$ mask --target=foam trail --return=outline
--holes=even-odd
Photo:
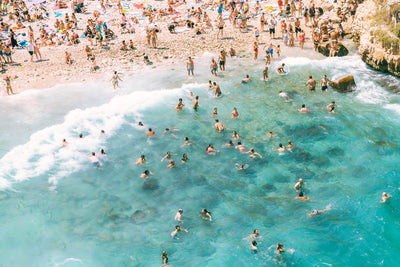
[[[202,84],[188,84],[176,89],[149,91],[136,91],[128,95],[116,96],[109,102],[100,106],[86,109],[85,110],[77,109],[71,111],[66,115],[63,123],[51,126],[41,130],[31,135],[29,141],[25,144],[17,146],[8,152],[4,157],[0,159],[0,190],[10,187],[14,182],[18,182],[41,175],[50,170],[57,170],[48,178],[51,184],[55,185],[60,178],[69,174],[79,169],[90,166],[87,157],[91,151],[98,151],[101,144],[105,143],[106,138],[100,138],[100,129],[106,130],[106,137],[112,135],[120,126],[126,122],[124,116],[129,114],[140,118],[140,111],[155,105],[169,97],[180,96],[188,89],[202,86]],[[70,143],[67,147],[61,147],[63,137]],[[80,132],[85,132],[84,140],[77,138]]]

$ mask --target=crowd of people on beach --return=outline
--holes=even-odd
[[[38,63],[42,61],[41,47],[46,47],[46,60],[53,60],[49,53],[53,53],[50,48],[60,46],[65,47],[65,63],[69,65],[74,64],[78,58],[82,58],[81,52],[69,51],[69,47],[81,47],[90,62],[89,72],[94,72],[101,67],[96,64],[96,56],[108,49],[111,42],[118,41],[121,52],[132,51],[134,57],[138,47],[148,49],[158,49],[159,34],[165,29],[172,34],[193,30],[194,35],[215,35],[218,41],[228,39],[224,30],[228,27],[237,28],[240,34],[254,34],[255,42],[248,43],[255,53],[254,59],[257,59],[260,42],[268,39],[268,51],[273,47],[278,47],[275,52],[279,54],[280,44],[290,47],[294,46],[297,38],[299,47],[303,48],[307,34],[314,45],[315,50],[325,42],[329,42],[330,56],[336,56],[339,48],[337,44],[345,34],[342,23],[354,19],[358,2],[352,2],[348,5],[337,5],[337,11],[334,17],[328,17],[321,4],[306,3],[301,0],[292,1],[284,0],[251,3],[247,1],[198,1],[191,3],[185,1],[173,0],[157,4],[157,8],[149,4],[123,2],[119,0],[112,2],[101,0],[99,5],[94,8],[92,4],[83,0],[47,2],[41,1],[28,2],[21,0],[7,0],[2,5],[1,31],[0,58],[2,66],[19,64],[14,61],[13,54],[26,50],[31,63],[35,56]],[[144,64],[152,64],[146,51],[143,60]],[[144,43],[138,43],[138,35],[146,35]],[[6,72],[12,72],[13,68],[7,68]],[[7,90],[8,94],[12,94],[11,90]],[[170,36],[171,41],[176,37]],[[168,46],[175,42],[169,42]]]

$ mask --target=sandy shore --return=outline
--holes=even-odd
[[[117,35],[115,39],[109,42],[105,49],[98,46],[89,46],[93,49],[99,69],[94,72],[90,71],[91,62],[86,59],[85,46],[90,44],[87,39],[81,38],[79,44],[70,46],[64,45],[49,47],[41,47],[40,50],[44,60],[40,61],[30,62],[30,57],[26,49],[14,48],[13,53],[13,58],[16,64],[5,64],[5,74],[11,76],[14,92],[19,92],[29,89],[47,88],[62,83],[89,81],[105,81],[110,79],[114,70],[121,72],[126,75],[139,69],[150,67],[156,69],[160,66],[171,65],[180,65],[184,67],[187,56],[195,57],[201,55],[206,51],[217,53],[224,48],[227,52],[232,46],[236,51],[239,57],[253,57],[253,44],[255,40],[254,31],[255,27],[260,28],[260,14],[248,21],[249,28],[248,32],[241,32],[225,19],[224,38],[216,39],[217,31],[215,26],[211,29],[207,29],[205,34],[195,35],[193,30],[189,29],[176,34],[171,34],[168,30],[168,22],[161,20],[156,22],[161,31],[158,35],[158,49],[149,49],[146,44],[146,34],[144,29],[148,23],[146,18],[141,25],[135,25],[135,33],[129,34],[121,34],[118,26],[109,21],[108,25]],[[282,56],[304,56],[320,58],[321,55],[313,51],[311,40],[311,28],[304,25],[304,19],[301,19],[301,28],[306,31],[306,40],[304,50],[299,49],[298,39],[295,40],[295,47],[286,47],[280,38],[270,40],[267,24],[259,39],[259,59],[265,56],[264,47],[271,42],[275,44],[280,44],[282,48]],[[88,18],[92,17],[92,11],[98,10],[98,2],[90,1],[85,4],[88,11],[84,14],[76,14],[79,21],[77,33],[81,35],[86,26]],[[31,25],[34,30],[35,37],[40,36],[37,27],[38,23],[54,24],[56,19],[54,12],[50,11],[50,18],[44,21],[29,23],[24,25]],[[336,18],[335,12],[337,4],[333,5],[330,1],[322,1],[321,5],[329,17]],[[197,4],[189,2],[176,8],[184,19],[188,9],[199,6],[204,3]],[[114,2],[108,10],[106,15],[110,21],[121,17]],[[122,40],[132,40],[136,49],[127,51],[120,50]],[[147,1],[156,9],[169,7],[166,1]],[[205,10],[215,25],[218,10],[209,7]],[[69,65],[65,63],[64,55],[65,51],[71,52],[73,64]],[[269,1],[261,2],[262,11],[267,6],[277,6],[276,1]],[[144,52],[148,55],[153,64],[152,66],[145,66],[143,59]],[[276,26],[277,32],[276,36],[281,37],[279,21]],[[50,1],[47,6],[51,11],[55,3]],[[250,11],[254,12],[255,3],[250,3]],[[70,8],[63,10],[63,14],[72,13]],[[309,5],[309,1],[305,1],[304,5]],[[263,64],[258,60],[255,64]],[[133,2],[122,2],[128,3],[132,6]],[[7,95],[4,90],[1,95]],[[5,88],[5,81],[2,86]]]

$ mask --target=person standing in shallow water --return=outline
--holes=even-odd
[[[114,74],[111,80],[113,85],[113,88],[115,91],[116,87],[119,87],[119,81],[123,81],[122,80],[119,76],[117,72],[118,71],[114,71]]]
[[[187,64],[186,62],[187,67],[188,75],[189,77],[191,73],[192,76],[194,76],[193,72],[194,68],[194,63],[191,57],[188,57]]]

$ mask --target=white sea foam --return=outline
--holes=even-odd
[[[63,265],[69,262],[77,262],[81,263],[83,262],[79,259],[73,258],[69,258],[65,259],[62,263],[55,263],[55,267],[57,267],[61,265]]]
[[[100,138],[100,130],[104,129],[106,132],[106,136],[112,136],[120,126],[126,122],[124,116],[128,114],[132,115],[139,119],[141,116],[140,111],[159,103],[169,96],[182,96],[186,90],[202,86],[198,84],[188,84],[176,89],[149,91],[136,91],[127,95],[119,95],[112,98],[110,102],[97,107],[88,108],[83,110],[77,109],[70,111],[65,117],[63,123],[51,126],[41,130],[31,135],[29,141],[22,145],[16,146],[0,159],[0,189],[4,189],[10,187],[14,182],[18,182],[41,175],[50,170],[54,170],[48,180],[53,186],[53,190],[59,179],[79,169],[91,166],[87,157],[92,151],[98,152],[101,146],[106,140],[106,138]],[[65,147],[61,147],[62,141],[65,137],[69,145]],[[86,133],[83,139],[78,138],[80,132]]]

